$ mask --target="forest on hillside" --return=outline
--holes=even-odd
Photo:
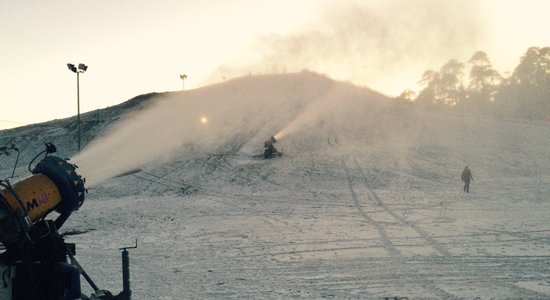
[[[474,53],[466,64],[455,59],[451,59],[441,67],[439,71],[428,70],[423,73],[420,80],[421,90],[417,93],[411,90],[404,90],[401,95],[395,98],[398,103],[421,106],[429,108],[439,108],[462,112],[475,113],[504,117],[536,119],[550,121],[550,47],[530,47],[520,59],[519,63],[512,73],[505,76],[494,69],[488,55],[483,51],[478,51]]]

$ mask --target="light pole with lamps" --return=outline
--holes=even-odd
[[[79,89],[79,73],[83,73],[87,70],[88,66],[84,64],[80,63],[77,68],[75,65],[68,63],[67,65],[70,71],[76,73],[77,77],[77,118],[78,138],[78,151],[80,151],[81,147],[81,140],[80,121],[80,110]]]

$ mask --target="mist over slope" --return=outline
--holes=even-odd
[[[348,84],[335,82],[326,77],[307,72],[293,74],[244,77],[204,88],[184,92],[167,94],[157,98],[145,110],[125,116],[123,120],[103,136],[89,144],[74,160],[86,174],[91,185],[153,161],[167,161],[173,154],[183,151],[186,147],[205,152],[218,152],[234,151],[239,149],[225,149],[231,141],[244,137],[252,137],[258,134],[258,138],[266,138],[278,134],[277,138],[285,140],[285,148],[294,153],[311,150],[325,144],[317,139],[327,138],[331,131],[341,128],[352,128],[352,132],[366,131],[376,123],[385,107],[389,107],[390,101],[381,95],[370,90],[358,88]],[[105,162],[101,167],[96,164],[100,160]],[[300,134],[301,130],[308,134]],[[258,145],[262,145],[258,139]]]
[[[442,166],[449,165],[454,169],[429,171],[435,176],[454,176],[466,165],[483,166],[478,172],[489,179],[494,173],[505,174],[515,167],[537,169],[548,164],[547,158],[538,154],[549,142],[546,136],[541,138],[540,134],[548,129],[547,124],[514,120],[485,119],[481,116],[422,110],[396,104],[386,97],[369,89],[335,81],[316,73],[302,72],[279,75],[247,76],[199,89],[189,91],[163,94],[151,100],[146,109],[129,113],[103,136],[93,141],[78,155],[73,158],[88,179],[90,187],[115,175],[151,164],[169,163],[179,156],[206,153],[213,155],[239,155],[251,157],[261,154],[263,141],[274,135],[280,140],[276,145],[289,156],[318,157],[322,160],[336,159],[343,153],[372,158],[368,163],[387,169],[389,164],[397,172],[415,172],[417,165],[410,166],[411,156]],[[501,160],[509,156],[514,157],[514,161]]]
[[[58,145],[59,156],[72,158],[86,177],[89,188],[117,175],[150,165],[169,163],[178,157],[200,153],[219,155],[225,154],[253,156],[261,154],[263,141],[274,135],[280,140],[276,146],[291,156],[310,155],[314,152],[329,158],[331,153],[351,153],[356,150],[363,156],[376,157],[370,163],[385,166],[388,161],[398,169],[411,168],[404,162],[419,151],[425,155],[424,159],[438,161],[443,158],[431,152],[446,152],[445,159],[458,168],[469,164],[490,166],[506,172],[512,164],[533,167],[548,164],[544,158],[531,151],[545,148],[549,140],[540,138],[539,133],[548,129],[545,123],[514,120],[485,119],[481,116],[435,111],[427,111],[397,104],[383,95],[372,90],[337,81],[316,73],[305,72],[273,75],[246,76],[191,91],[142,95],[122,104],[82,115],[82,130],[83,150],[79,153],[75,152],[77,127],[75,117],[2,131],[0,136],[2,145],[16,144],[22,151],[21,161],[28,161],[46,141]],[[513,162],[498,160],[506,155],[505,151],[524,153]],[[3,169],[9,169],[13,164],[9,158],[0,162]],[[20,164],[17,174],[23,174],[26,167]]]

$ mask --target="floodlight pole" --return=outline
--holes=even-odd
[[[79,73],[83,73],[87,70],[88,66],[84,64],[80,63],[77,68],[75,65],[69,63],[67,65],[70,71],[76,73],[77,77],[77,122],[78,138],[77,136],[78,144],[78,150],[80,153],[81,147],[81,136],[80,117],[80,109],[79,88]]]
[[[81,136],[80,117],[80,108],[79,89],[79,76],[80,72],[76,72],[77,78],[77,118],[78,136],[78,150],[80,153],[81,145]]]

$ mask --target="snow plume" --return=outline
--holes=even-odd
[[[326,119],[328,113],[332,111],[338,106],[349,106],[348,101],[353,98],[352,92],[356,89],[350,85],[340,83],[337,85],[332,85],[326,90],[328,91],[314,101],[307,104],[305,108],[291,121],[274,136],[277,141],[301,129],[307,128],[323,119]]]
[[[455,1],[435,0],[406,1],[398,0],[389,1],[349,2],[339,2],[329,6],[319,20],[312,23],[310,28],[288,35],[270,35],[259,38],[255,43],[255,50],[261,57],[258,62],[241,68],[234,66],[224,66],[220,68],[214,78],[229,77],[246,73],[264,73],[291,72],[307,69],[327,74],[336,79],[351,81],[360,85],[365,85],[387,94],[397,95],[406,88],[415,88],[420,77],[426,69],[437,69],[450,59],[466,60],[477,50],[485,36],[484,15],[480,13],[479,3],[474,0]]]
[[[182,111],[180,105],[168,99],[154,99],[157,103],[143,112],[130,114],[105,136],[89,145],[78,154],[73,160],[86,175],[88,188],[92,186],[119,174],[140,167],[154,159],[158,159],[171,152],[182,140],[182,128],[189,127],[190,134],[201,129],[193,123],[200,116],[193,116],[187,111]],[[176,117],[174,112],[182,113],[181,117]],[[192,139],[193,137],[185,133],[185,138]],[[164,109],[168,104],[172,109]]]
[[[150,100],[150,106],[140,111],[127,114],[121,122],[103,137],[86,146],[82,152],[72,159],[81,168],[81,173],[86,175],[88,188],[116,175],[134,170],[154,161],[164,161],[169,159],[176,153],[180,153],[191,145],[195,150],[205,152],[228,151],[225,145],[240,135],[250,135],[265,127],[270,130],[283,128],[289,120],[299,114],[308,103],[314,102],[332,86],[333,82],[325,77],[306,72],[293,74],[267,76],[243,77],[220,84],[189,91],[173,93]]]
[[[218,93],[216,89],[211,89],[209,94],[201,96],[193,91],[182,93],[176,93],[151,100],[153,104],[142,111],[129,114],[114,128],[103,137],[90,144],[77,156],[72,159],[82,170],[82,174],[86,174],[87,184],[90,187],[119,174],[130,171],[152,162],[167,160],[175,153],[190,145],[194,147],[205,151],[212,151],[236,131],[242,130],[245,125],[242,116],[255,107],[245,107],[235,99],[223,99],[223,92]],[[257,124],[257,118],[250,118],[248,122]]]

